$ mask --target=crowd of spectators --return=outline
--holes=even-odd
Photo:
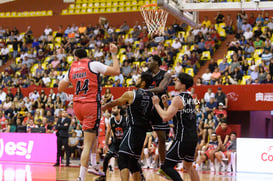
[[[148,57],[152,54],[158,54],[162,59],[162,65],[160,68],[165,70],[174,75],[189,68],[196,74],[200,66],[200,59],[203,51],[209,51],[212,55],[220,42],[220,36],[213,26],[207,25],[202,26],[193,29],[185,24],[179,24],[175,22],[171,25],[166,27],[165,35],[162,37],[149,36],[146,24],[137,22],[133,27],[128,27],[126,20],[119,28],[113,27],[108,21],[94,26],[81,24],[78,26],[74,24],[65,28],[60,25],[57,31],[53,31],[48,25],[44,30],[43,34],[39,37],[34,37],[30,25],[24,33],[15,28],[11,30],[0,27],[0,45],[1,53],[0,60],[2,64],[7,62],[8,59],[13,59],[13,63],[0,75],[0,80],[2,87],[21,87],[25,88],[33,86],[46,87],[56,87],[60,79],[64,76],[73,60],[73,50],[79,47],[85,48],[88,53],[88,58],[94,61],[99,61],[108,65],[112,64],[111,54],[109,52],[109,43],[113,43],[117,44],[120,50],[118,55],[121,63],[121,74],[114,77],[102,77],[103,85],[108,87],[133,86],[136,79],[142,71],[148,70],[146,64]]]
[[[240,12],[237,16],[237,31],[232,41],[228,43],[228,51],[226,56],[221,59],[216,61],[212,59],[209,65],[209,69],[200,77],[197,83],[199,85],[203,84],[208,85],[219,85],[242,84],[248,84],[273,83],[272,77],[273,73],[273,66],[272,45],[273,17],[269,16],[268,11],[262,14],[258,14],[257,19],[252,12],[249,16],[244,12]],[[225,22],[226,30],[232,30],[234,26],[232,23],[228,25],[228,22]],[[216,18],[219,16],[223,18],[223,15],[218,14]]]

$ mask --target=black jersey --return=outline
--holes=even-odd
[[[150,116],[153,106],[151,97],[153,96],[153,93],[143,89],[138,89],[133,91],[134,93],[134,99],[131,105],[129,105],[127,109],[128,117],[128,122],[130,126],[133,126],[141,128],[146,129],[146,131],[151,131],[151,119],[150,121],[151,114]]]
[[[121,116],[121,118],[118,122],[113,116],[110,120],[110,124],[111,128],[113,134],[114,142],[121,142],[121,141],[123,137],[124,132],[128,125],[127,122],[127,118],[125,116]]]
[[[160,70],[154,77],[153,75],[153,84],[149,87],[152,88],[157,87],[159,86],[161,82],[164,78],[166,71],[165,71],[161,69]],[[167,93],[167,87],[163,92],[159,93],[157,93],[158,96],[161,100],[161,97],[162,95]]]
[[[182,92],[184,93],[179,94],[179,95],[183,102],[184,107],[182,110],[178,110],[178,111],[174,117],[175,121],[174,120],[175,129],[174,127],[175,133],[175,140],[182,141],[197,141],[196,119],[195,110],[195,105],[192,96],[188,93]]]

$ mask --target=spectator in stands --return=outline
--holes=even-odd
[[[224,119],[222,119],[220,123],[218,125],[216,129],[217,138],[219,143],[224,145],[227,144],[228,140],[229,140],[229,136],[231,133],[231,129],[228,125],[226,120]]]
[[[242,76],[243,76],[241,72],[238,67],[235,67],[234,72],[233,71],[230,75],[229,81],[230,79],[231,84],[237,84],[242,80]]]
[[[215,131],[216,123],[216,122],[213,118],[212,114],[214,113],[212,112],[210,113],[208,113],[207,117],[204,121],[204,130],[203,134],[205,135],[203,135],[206,139],[209,136],[210,139],[212,137],[211,133]]]
[[[0,59],[3,60],[4,65],[7,61],[9,57],[9,53],[10,53],[9,49],[5,44],[4,46],[1,50],[1,52]]]
[[[218,11],[216,17],[214,18],[216,22],[216,24],[219,24],[224,22],[224,15],[220,13],[222,12]]]
[[[186,39],[186,43],[187,43],[191,45],[194,43],[194,39],[195,37],[193,33],[192,34],[192,30],[190,30],[188,35]]]
[[[216,67],[218,67],[217,63],[213,60],[215,59],[211,59],[210,62],[209,66],[208,67],[211,73],[213,73]]]
[[[48,36],[51,32],[52,34],[52,30],[49,26],[48,24],[44,30],[45,35]]]
[[[14,98],[13,92],[12,94],[11,89],[12,88],[8,88],[7,91],[6,97],[9,97],[12,102]]]
[[[211,75],[211,85],[214,85],[217,80],[219,80],[220,76],[221,78],[221,72],[220,74],[219,69],[217,66],[214,70],[214,71]]]
[[[6,125],[7,127],[6,123],[6,119],[4,115],[2,109],[0,112],[0,130],[2,130],[4,132],[6,129]]]
[[[202,25],[206,25],[207,28],[210,28],[211,24],[211,21],[207,18],[209,17],[205,16],[203,22],[202,20]]]
[[[264,49],[264,52],[263,52],[261,57],[266,66],[268,66],[270,62],[270,60],[273,58],[272,54],[268,49]]]
[[[220,121],[220,120],[228,118],[227,117],[227,112],[228,111],[224,110],[223,106],[224,108],[224,105],[221,101],[218,105],[218,109],[215,109],[214,112],[214,116],[216,117],[217,121],[218,124]]]
[[[230,14],[228,14],[226,20],[225,21],[226,27],[225,27],[227,34],[233,34],[233,19],[232,19]]]
[[[257,79],[258,79],[259,72],[258,71],[258,66],[255,66],[254,71],[253,70],[250,74],[251,79],[251,83],[252,83]]]
[[[256,24],[258,25],[262,25],[264,22],[264,17],[263,19],[262,14],[258,14],[258,17],[256,19]]]
[[[205,93],[204,98],[205,103],[209,102],[210,100],[210,98],[214,98],[215,96],[215,94],[213,93],[211,88],[208,88],[208,91]]]
[[[251,40],[253,36],[253,33],[249,27],[245,30],[247,31],[244,31],[243,36],[244,36],[246,40]],[[250,25],[249,24],[249,26],[250,26]]]
[[[63,102],[64,106],[67,100],[67,94],[64,92],[58,92],[57,95],[57,97],[60,97],[62,104]]]
[[[263,66],[260,66],[259,69],[258,79],[259,83],[263,82],[266,78],[266,74],[267,74],[265,71]]]
[[[27,127],[27,132],[31,132],[31,128],[38,128],[38,126],[34,124],[34,120],[32,119],[30,119],[28,124]]]
[[[224,108],[227,108],[228,106],[228,100],[224,92],[222,92],[222,88],[220,87],[218,87],[217,92],[215,95],[215,98],[218,104],[221,103],[225,104],[224,105],[223,109]]]
[[[266,79],[261,82],[262,83],[264,84],[273,83],[273,81],[271,75],[269,73],[266,75]]]
[[[228,71],[229,67],[229,63],[227,63],[227,60],[225,56],[223,59],[223,60],[219,65],[219,70],[221,74],[222,75],[226,74],[224,73]]]
[[[252,31],[252,26],[248,23],[247,19],[243,19],[243,23],[241,28],[243,32],[250,31]],[[247,38],[246,37],[246,39],[247,39]]]
[[[268,23],[267,26],[272,33],[273,27],[273,25],[272,18],[270,18]]]
[[[245,58],[251,58],[253,53],[254,53],[254,47],[252,46],[248,43],[247,42],[244,50],[244,54]]]
[[[205,49],[209,51],[210,51],[211,56],[212,56],[214,51],[215,45],[215,41],[210,37],[208,37],[208,39],[205,43]]]
[[[120,27],[120,32],[121,34],[125,34],[129,31],[130,27],[127,25],[127,21],[124,21],[122,25]]]
[[[28,26],[24,36],[25,36],[25,39],[26,43],[32,43],[33,39],[32,35],[33,37],[33,33],[30,26]]]
[[[217,103],[215,102],[215,98],[214,97],[210,97],[210,101],[206,103],[206,114],[208,114],[214,111],[217,107]]]
[[[6,95],[7,97],[6,91],[5,93],[1,87],[0,88],[0,102],[1,104],[5,102],[6,100]]]
[[[262,31],[260,26],[258,26],[258,29],[254,31],[254,38],[256,38],[260,37],[261,34],[262,36]],[[259,38],[259,40],[260,40],[260,39]]]

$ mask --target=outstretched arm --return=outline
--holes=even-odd
[[[159,100],[158,96],[153,96],[152,99],[154,105],[158,113],[163,120],[163,121],[167,122],[168,121],[176,114],[179,109],[183,109],[184,106],[183,105],[181,98],[177,96],[175,97],[174,98],[171,104],[168,108],[167,110],[163,110],[159,104],[160,100]]]
[[[149,91],[157,93],[163,92],[168,86],[171,79],[171,75],[169,73],[165,73],[164,78],[160,83],[159,86],[151,89],[149,89]]]
[[[122,95],[122,96],[115,100],[111,101],[108,103],[102,106],[102,110],[104,111],[105,110],[113,107],[117,105],[122,105],[127,103],[131,104],[133,102],[134,98],[134,92],[132,91],[128,91],[126,92]]]

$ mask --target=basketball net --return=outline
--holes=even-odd
[[[155,4],[151,4],[149,5],[145,5],[141,7],[141,13],[144,19],[148,29],[149,34],[152,35],[160,35],[158,36],[164,35],[165,25],[167,20],[168,14],[164,9],[154,9],[150,10],[147,8],[152,7],[157,7],[157,5]]]

